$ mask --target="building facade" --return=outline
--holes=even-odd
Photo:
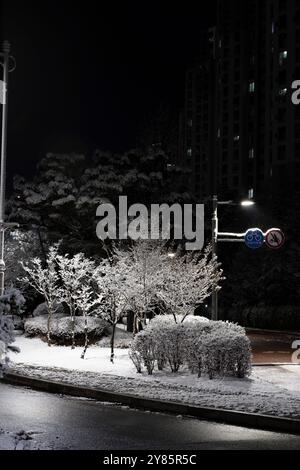
[[[197,199],[203,199],[215,193],[225,196],[271,199],[285,191],[296,190],[300,185],[300,106],[293,105],[291,99],[293,80],[300,80],[300,2],[296,0],[218,0],[216,27],[207,34],[206,57],[202,57],[198,65],[187,72],[183,134],[182,159],[191,172],[191,186]]]

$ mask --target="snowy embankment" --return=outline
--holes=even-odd
[[[115,349],[115,363],[111,364],[109,360],[110,352],[108,348],[101,348],[94,346],[89,348],[85,360],[80,359],[81,347],[73,350],[69,347],[53,346],[49,348],[45,343],[38,339],[29,339],[22,336],[17,338],[16,344],[21,350],[20,354],[10,356],[13,362],[11,371],[37,378],[42,378],[82,386],[90,387],[155,399],[173,401],[193,405],[220,408],[286,417],[300,418],[300,366],[254,367],[251,377],[247,379],[226,378],[210,380],[206,377],[198,378],[185,369],[176,374],[169,372],[154,372],[153,376],[149,376],[145,373],[137,374],[126,349]]]

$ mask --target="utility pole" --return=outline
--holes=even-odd
[[[6,40],[3,44],[3,51],[2,55],[3,59],[3,93],[2,112],[1,157],[0,182],[0,295],[4,295],[4,287],[5,271],[6,269],[4,257],[5,241],[5,201],[6,179],[6,160],[7,142],[8,102],[8,86],[9,64],[10,45]]]
[[[218,227],[218,199],[216,195],[214,195],[212,199],[213,206],[212,221],[212,254],[213,258],[217,257],[217,249]],[[212,320],[217,320],[218,318],[218,300],[217,287],[216,285],[213,289],[212,294]]]
[[[8,41],[4,41],[0,55],[3,60],[2,64],[3,68],[2,99],[2,122],[1,145],[0,179],[0,296],[4,295],[5,277],[5,272],[6,268],[4,256],[5,246],[5,232],[7,228],[17,226],[17,224],[5,223],[5,204],[6,182],[6,163],[7,141],[8,106],[8,79],[9,75],[10,45]]]

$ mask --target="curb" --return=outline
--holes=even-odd
[[[125,405],[129,406],[130,408],[182,415],[240,426],[273,431],[300,434],[300,419],[281,418],[265,415],[213,408],[185,405],[181,403],[144,398],[129,394],[124,395],[120,393],[91,388],[85,388],[68,384],[32,378],[18,374],[8,373],[2,380],[3,383],[19,386],[29,387],[35,390],[77,397],[81,397]]]
[[[245,327],[246,333],[257,333],[266,334],[266,333],[283,335],[296,336],[300,336],[300,332],[299,331],[295,331],[277,330],[272,330],[256,328],[249,327]]]
[[[286,366],[291,366],[295,367],[300,366],[300,363],[296,363],[288,362],[286,363],[251,363],[252,367],[261,367],[261,366],[265,367],[269,367]]]

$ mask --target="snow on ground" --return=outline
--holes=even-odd
[[[12,433],[4,430],[0,428],[0,451],[3,450],[52,450],[42,443],[38,443],[35,438],[38,433],[30,431],[26,432],[22,430],[16,433]]]
[[[80,359],[81,347],[73,350],[69,347],[52,346],[50,349],[45,343],[38,339],[29,339],[22,336],[17,338],[16,344],[21,350],[21,354],[10,356],[13,361],[12,370],[33,377],[45,378],[78,385],[97,388],[156,399],[174,401],[192,405],[204,406],[229,409],[289,417],[300,418],[300,366],[254,367],[251,377],[247,379],[227,378],[210,380],[205,377],[199,378],[182,369],[177,375],[167,371],[161,372],[157,371],[151,377],[145,373],[137,374],[126,349],[115,349],[115,364],[111,364],[109,358],[110,352],[108,348],[100,348],[94,345],[88,349],[85,361]]]

